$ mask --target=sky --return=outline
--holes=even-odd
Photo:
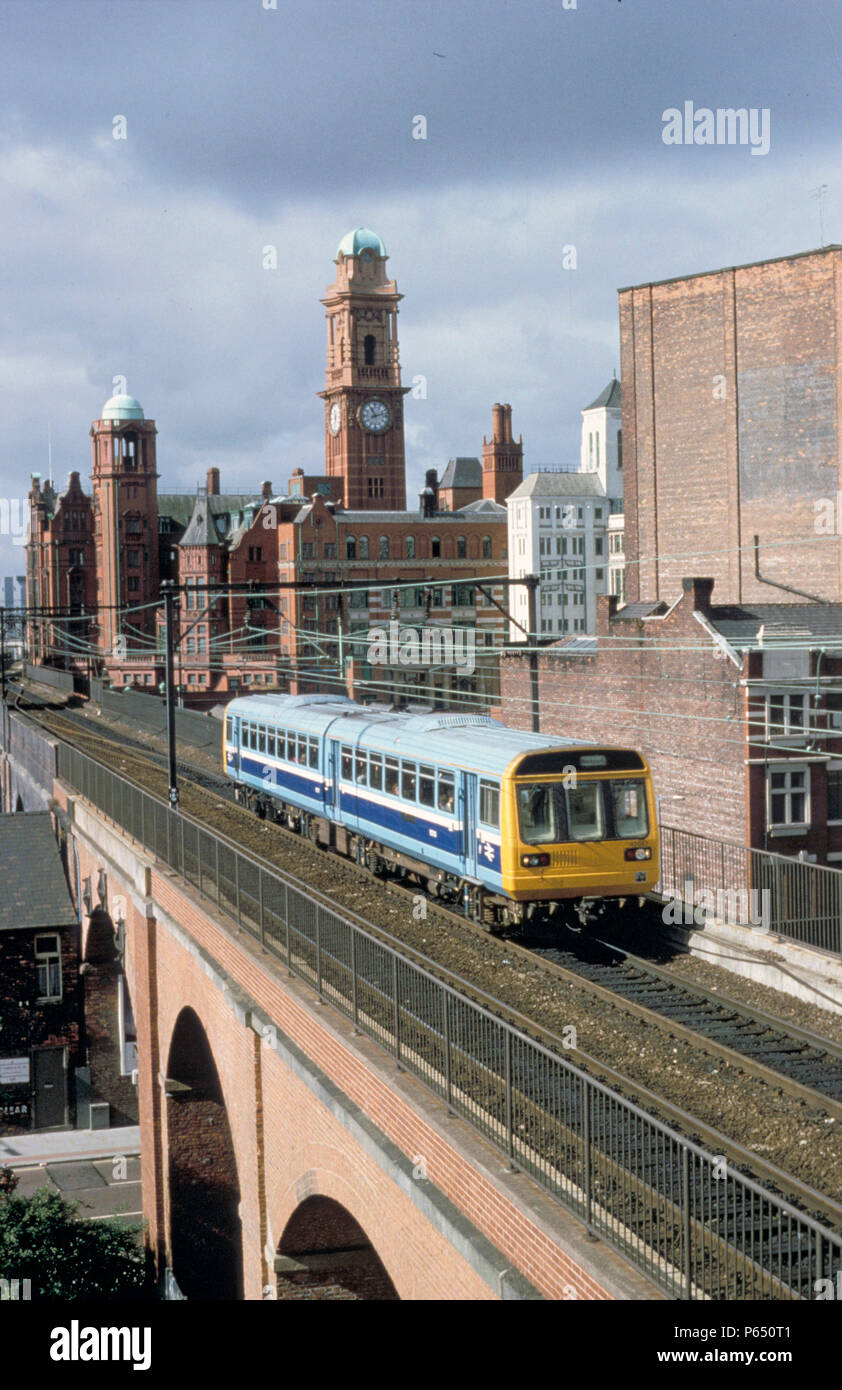
[[[90,486],[90,427],[120,376],[158,426],[159,490],[191,489],[218,465],[224,491],[257,491],[265,478],[282,492],[294,467],[323,472],[324,296],[341,236],[358,225],[373,228],[384,240],[402,299],[399,326],[404,385],[424,377],[425,396],[405,398],[409,505],[430,466],[443,470],[450,456],[479,454],[495,400],[512,403],[514,432],[523,434],[525,468],[578,466],[580,412],[619,370],[618,287],[842,243],[842,5],[833,0],[372,0],[0,0],[0,390],[0,573],[23,573],[20,512],[35,470],[63,488],[72,469]],[[665,111],[688,103],[768,111],[769,148],[664,143]]]

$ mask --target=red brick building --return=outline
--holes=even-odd
[[[842,518],[838,504],[842,490],[842,247],[833,245],[803,254],[640,285],[619,291],[628,599],[672,599],[688,569],[714,576],[720,602],[779,603],[842,600]]]
[[[665,824],[787,855],[807,854],[823,864],[842,862],[842,656],[822,649],[842,628],[842,604],[714,604],[712,579],[685,579],[668,600],[632,602],[618,612],[614,595],[599,598],[597,635],[549,645],[538,657],[538,707],[541,732],[637,746],[650,762]],[[527,658],[511,651],[501,658],[502,707],[507,722],[531,728],[530,676]]]

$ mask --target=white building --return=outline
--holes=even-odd
[[[623,538],[621,384],[614,378],[596,400],[582,412],[580,471],[542,470],[529,474],[507,499],[510,578],[538,573],[541,581],[537,601],[537,637],[557,639],[566,634],[596,631],[596,596],[610,592],[624,596],[624,542]],[[516,621],[510,624],[510,641],[523,640],[528,623],[528,594],[524,588],[510,589],[510,611]]]

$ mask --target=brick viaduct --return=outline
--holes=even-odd
[[[125,920],[123,963],[137,1027],[143,1211],[159,1274],[169,1267],[187,1298],[304,1298],[314,1296],[313,1285],[332,1285],[339,1297],[453,1300],[536,1299],[649,1299],[661,1297],[652,1284],[599,1241],[588,1240],[585,1228],[525,1174],[508,1172],[505,1158],[373,1042],[355,1033],[350,1021],[334,1011],[189,886],[50,772],[54,747],[34,726],[15,717],[4,769],[4,806],[40,810],[48,799],[67,834],[72,877],[106,885],[108,912]],[[81,951],[85,961],[96,961],[90,917],[83,910]]]

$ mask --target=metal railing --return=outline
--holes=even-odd
[[[714,896],[716,903],[735,904],[742,908],[741,922],[759,926],[819,951],[842,956],[842,871],[730,842],[713,839],[693,832],[661,825],[661,862],[660,893],[684,902],[703,891]]]
[[[313,899],[304,884],[264,864],[66,744],[58,742],[58,776],[233,919],[289,970],[311,986],[507,1156],[510,1166],[526,1172],[671,1296],[686,1299],[807,1299],[815,1294],[815,1281],[842,1271],[842,1238],[698,1146],[365,931]]]

